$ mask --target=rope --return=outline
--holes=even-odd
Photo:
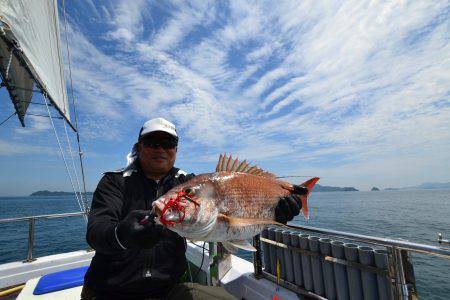
[[[202,269],[203,264],[205,256],[205,250],[206,240],[203,244],[202,257],[201,263],[198,270],[197,271],[196,275],[194,276],[194,280],[196,280],[199,274]]]
[[[42,91],[41,90],[37,90],[33,89],[25,88],[13,85],[6,82],[6,80],[2,80],[1,84],[0,82],[0,87],[6,87],[8,89],[14,89],[27,91],[35,93],[42,93]],[[21,102],[28,102],[33,103],[30,101],[18,101]],[[40,104],[43,105],[45,104]],[[3,79],[3,76],[2,77]]]
[[[86,189],[86,183],[82,155],[83,157],[83,153],[81,150],[80,142],[80,138],[78,128],[77,114],[75,102],[72,74],[71,67],[71,57],[69,43],[68,39],[67,22],[67,16],[65,6],[65,2],[66,1],[62,0],[62,4],[64,19],[64,29],[65,33],[66,47],[68,58],[68,67],[69,71],[70,87],[73,111],[74,111],[74,117],[76,133],[79,157],[82,176],[83,186],[84,198],[83,196],[84,204],[85,208],[88,208],[88,205]]]
[[[76,192],[72,177],[69,170],[64,153],[54,124],[53,120],[51,116],[50,111],[46,97],[44,97],[45,102],[48,113],[54,132],[62,158],[64,162],[65,167],[71,182],[72,188],[74,190],[77,201],[78,204],[81,211],[83,211],[83,208],[80,199],[79,200],[78,195]],[[88,215],[84,214],[84,218],[87,223],[87,216]]]
[[[5,123],[13,116],[18,113],[16,112],[15,112],[12,114],[3,121],[0,123],[0,127],[1,126]]]
[[[70,141],[67,130],[67,127],[65,122],[62,123],[64,123],[64,127],[66,138],[68,144],[68,148],[70,155],[74,172],[77,185],[77,191],[79,192],[82,206],[83,208],[83,212],[87,212],[86,206],[85,205],[83,201],[83,196],[81,192],[80,183],[78,178],[78,174],[75,165],[75,159],[74,159]]]
[[[44,115],[31,113],[26,113],[26,115],[36,116],[39,117],[44,117],[48,118],[49,117],[48,115]],[[63,119],[63,117],[57,116],[53,116],[53,118],[59,119]]]

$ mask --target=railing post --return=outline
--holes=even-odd
[[[207,285],[217,286],[219,283],[219,273],[218,275],[219,264],[217,252],[217,243],[213,242],[209,242],[209,263],[208,265],[209,269],[209,273],[207,281]]]
[[[394,299],[402,299],[406,300],[410,298],[409,297],[408,289],[405,278],[405,275],[401,250],[395,247],[389,247],[387,248],[389,255],[389,273],[393,289]]]
[[[256,279],[262,278],[262,263],[261,254],[262,256],[261,250],[260,235],[256,235],[253,239],[253,246],[254,246],[256,250],[253,254],[253,256],[254,274]]]
[[[27,259],[23,262],[30,262],[34,261],[33,256],[34,235],[35,227],[35,219],[30,217],[29,222],[28,243]]]
[[[415,281],[415,277],[413,264],[412,260],[411,255],[407,250],[400,250],[400,254],[402,262],[404,275],[405,277],[405,283],[407,287],[408,293],[408,299],[418,299],[417,291]]]

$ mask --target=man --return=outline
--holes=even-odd
[[[107,172],[100,181],[93,196],[92,204],[87,227],[87,243],[97,251],[86,274],[81,299],[88,299],[214,299],[234,299],[222,288],[178,283],[186,268],[186,260],[185,256],[186,246],[184,239],[177,234],[154,222],[154,217],[151,213],[152,202],[175,186],[192,178],[193,174],[187,174],[174,166],[178,143],[178,135],[174,125],[161,117],[145,122],[139,133],[138,141],[133,147],[133,151],[128,157],[128,165],[125,169],[115,172]],[[281,198],[276,210],[277,221],[285,223],[301,212],[301,202],[297,196]],[[149,222],[142,222],[143,218]]]

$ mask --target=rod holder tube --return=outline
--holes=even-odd
[[[304,288],[309,291],[313,291],[313,281],[311,267],[311,260],[310,256],[305,254],[301,254],[301,258],[303,275],[304,284]],[[300,234],[299,237],[300,244],[300,248],[304,250],[309,250],[309,244],[308,240],[309,236],[308,234]]]
[[[361,273],[359,269],[347,265],[348,282],[350,299],[353,300],[363,300],[362,284],[361,277]],[[358,262],[358,245],[354,244],[345,244],[344,249],[345,259],[354,262]]]
[[[349,299],[349,291],[347,275],[347,270],[345,266],[341,264],[335,263],[333,267],[334,271],[334,278],[336,286],[337,299],[342,300]],[[331,244],[331,252],[333,257],[340,259],[345,259],[344,248],[344,243],[339,241],[332,241]]]
[[[262,269],[261,252],[261,248],[260,235],[256,235],[253,239],[253,245],[256,250],[253,254],[253,256],[254,274],[256,278],[261,278],[262,276]],[[219,274],[219,280],[220,279],[222,279],[221,274]],[[220,273],[220,267],[219,269],[219,273]]]
[[[325,294],[323,279],[322,265],[321,260],[317,257],[313,257],[312,255],[311,260],[311,264],[312,274],[313,280],[314,292],[319,295],[324,296]],[[309,245],[310,251],[314,252],[319,253],[319,237],[315,236],[310,236],[309,239]]]
[[[270,273],[275,276],[276,276],[276,256],[277,250],[275,246],[273,245],[269,245],[270,261],[270,268],[271,272]],[[276,241],[275,233],[275,229],[274,227],[270,227],[268,231],[269,240]]]
[[[378,299],[378,291],[376,274],[362,270],[361,273],[363,288],[364,300],[374,300]],[[374,254],[374,249],[370,247],[363,246],[359,246],[358,251],[359,259],[360,263],[366,266],[370,266],[375,267]]]
[[[285,262],[284,253],[284,249],[280,248],[281,247],[276,247],[276,259],[279,263],[280,267],[280,278],[284,280],[286,280],[286,270],[284,262]],[[285,230],[280,229],[276,229],[275,232],[275,237],[277,242],[282,243],[283,243],[283,236],[282,232]],[[276,271],[275,274],[276,276]]]
[[[328,300],[337,299],[335,283],[334,282],[334,276],[333,263],[328,261],[323,260],[322,263],[323,279],[325,291],[325,295]],[[331,256],[331,239],[327,238],[320,238],[319,240],[320,254],[327,256]]]
[[[293,264],[294,272],[294,280],[296,285],[299,286],[303,286],[303,278],[302,269],[301,256],[299,252],[293,252],[292,255]],[[291,239],[291,244],[293,247],[300,248],[300,244],[299,235],[298,233],[292,233],[290,237]]]
[[[391,282],[388,276],[385,276],[377,275],[378,295],[380,300],[392,300],[393,298],[393,294]],[[376,267],[377,267],[381,269],[387,269],[388,267],[388,252],[385,250],[379,249],[378,251],[378,249],[374,251],[374,258]]]
[[[266,272],[271,273],[271,269],[270,256],[269,244],[267,243],[262,243],[263,259],[264,268]],[[266,228],[262,231],[261,236],[264,238],[269,239],[269,230],[270,229]]]
[[[294,283],[294,274],[293,265],[292,254],[292,250],[287,249],[283,249],[284,255],[285,272],[286,276],[286,280],[291,283]],[[286,230],[282,232],[282,240],[283,244],[290,246],[291,246],[290,239],[291,232],[287,230]]]

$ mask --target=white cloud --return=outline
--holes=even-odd
[[[145,11],[146,5],[146,0],[135,0],[133,1],[119,1],[116,5],[113,10],[112,20],[112,24],[115,28],[107,33],[107,37],[128,43],[132,42],[136,39],[143,34],[144,27],[143,22],[143,15]]]
[[[320,3],[311,1],[270,3],[234,1],[229,4],[205,2],[182,3],[172,2],[162,4],[157,8],[167,10],[165,19],[153,20],[158,16],[152,15],[152,5],[142,1],[130,2],[121,1],[108,10],[114,21],[109,21],[108,39],[117,47],[116,51],[95,44],[82,34],[71,32],[75,65],[74,76],[84,115],[84,125],[92,128],[90,137],[105,138],[94,134],[108,128],[111,139],[119,139],[124,134],[121,125],[131,119],[136,122],[158,115],[164,115],[176,121],[186,138],[187,148],[206,154],[201,160],[209,160],[219,152],[232,151],[243,157],[269,162],[279,157],[294,167],[333,173],[333,168],[349,171],[356,167],[366,171],[365,177],[378,170],[367,161],[378,162],[387,170],[397,156],[406,165],[407,158],[414,159],[427,154],[425,159],[430,167],[446,157],[441,151],[448,149],[450,112],[448,103],[450,58],[449,20],[445,2],[370,2]],[[332,167],[324,167],[325,162],[332,161]],[[423,162],[420,167],[425,171],[427,163]],[[391,157],[383,163],[383,157]],[[97,13],[106,13],[98,8]]]
[[[48,115],[47,111],[46,111],[42,114],[44,117],[29,115],[27,115],[25,119],[26,124],[25,128],[21,127],[14,130],[18,134],[27,136],[32,135],[38,134],[42,132],[46,132],[52,129],[51,124],[49,118],[48,118],[44,116]],[[33,110],[33,108],[29,108],[31,109],[28,109],[28,113],[37,113],[42,111],[37,110]]]
[[[204,1],[197,1],[199,2],[182,3],[184,2],[177,3],[177,5],[173,7],[174,12],[171,13],[171,17],[160,31],[156,33],[151,42],[154,48],[160,51],[169,51],[178,47],[185,37],[197,26],[207,26],[211,23],[215,16],[215,9],[211,2]]]
[[[53,153],[54,152],[50,149],[46,147],[32,145],[20,142],[13,142],[2,140],[0,138],[0,156],[10,156],[28,154],[34,154],[36,155],[44,153],[45,154]]]

